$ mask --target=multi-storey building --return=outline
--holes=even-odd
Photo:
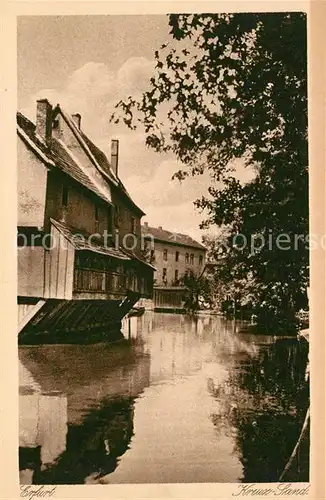
[[[133,201],[118,175],[118,141],[113,140],[111,144],[111,163],[107,158],[83,132],[80,114],[69,116],[58,104],[54,109],[45,98],[37,102],[36,125],[21,114],[17,113],[18,161],[18,292],[19,327],[22,336],[36,331],[40,335],[51,331],[60,336],[66,331],[78,332],[91,328],[106,328],[110,325],[118,328],[121,320],[140,297],[151,297],[153,286],[153,267],[142,258],[141,243],[141,217],[145,214]]]
[[[184,301],[184,292],[183,277],[187,274],[191,273],[197,276],[201,275],[205,268],[205,261],[206,249],[204,246],[187,235],[173,232],[166,230],[161,227],[150,227],[146,222],[142,227],[142,236],[148,259],[155,266],[154,283],[154,308],[158,310],[182,310]]]
[[[197,276],[201,274],[205,267],[205,262],[206,248],[200,243],[196,241],[189,236],[184,234],[176,233],[166,230],[161,227],[149,227],[146,222],[142,227],[142,233],[150,260],[154,265],[156,270],[154,276],[155,286],[175,286],[179,285],[182,278],[185,274],[191,272]]]

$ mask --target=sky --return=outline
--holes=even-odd
[[[154,67],[154,51],[170,38],[167,16],[154,15],[102,16],[24,16],[18,19],[18,109],[35,123],[36,99],[47,97],[53,106],[59,102],[68,113],[80,113],[82,117],[81,128],[110,158],[110,143],[112,138],[119,138],[119,175],[134,200],[146,214],[142,221],[147,221],[150,226],[161,226],[168,230],[188,234],[200,241],[203,233],[198,226],[206,216],[194,208],[194,200],[206,194],[210,183],[209,174],[187,179],[181,183],[170,177],[183,166],[173,157],[156,153],[145,146],[145,135],[140,131],[129,131],[126,126],[110,124],[109,119],[116,103],[130,95],[136,96],[146,89]]]

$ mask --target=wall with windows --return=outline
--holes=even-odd
[[[90,234],[97,233],[103,234],[104,230],[109,228],[109,221],[111,216],[109,205],[79,185],[76,184],[67,177],[58,172],[49,172],[47,192],[47,204],[46,209],[47,223],[49,228],[49,218],[51,217],[56,220],[65,222],[68,226],[85,232]]]
[[[154,277],[156,285],[172,285],[177,284],[187,271],[191,270],[198,275],[203,271],[205,264],[205,250],[203,249],[173,244],[172,246],[170,242],[161,242],[156,240],[154,244],[154,253],[155,261],[153,261],[156,271]],[[148,251],[152,250],[150,244],[148,244]]]
[[[125,246],[127,250],[129,249],[134,251],[135,253],[140,254],[141,250],[141,222],[139,214],[123,200],[119,193],[114,190],[112,193],[112,199],[114,206],[114,216],[113,216],[115,228],[118,232],[119,241],[121,246]],[[133,248],[135,242],[136,248]]]
[[[140,218],[128,207],[117,193],[112,198],[113,205],[110,205],[80,186],[76,184],[67,177],[60,173],[54,171],[49,173],[47,192],[47,206],[46,210],[48,225],[50,216],[56,220],[65,222],[69,226],[75,229],[91,234],[98,233],[103,236],[105,230],[115,238],[115,230],[119,231],[118,232],[120,246],[125,241],[127,249],[133,246],[134,236],[124,237],[127,235],[135,234],[137,245],[135,251],[140,251]]]
[[[139,211],[135,210],[122,194],[120,188],[107,183],[106,179],[102,176],[98,170],[93,164],[60,113],[56,118],[55,125],[53,129],[53,136],[64,142],[70,153],[79,164],[83,165],[83,169],[87,170],[91,176],[112,201],[114,208],[108,220],[107,210],[99,214],[98,222],[94,214],[95,209],[91,207],[86,200],[81,201],[75,198],[72,192],[71,199],[74,209],[81,213],[74,216],[68,212],[66,224],[70,224],[69,220],[73,219],[77,226],[89,232],[94,232],[94,227],[100,230],[95,232],[101,232],[105,229],[112,229],[112,234],[117,228],[119,235],[120,246],[122,246],[124,236],[134,234],[137,238],[137,246],[133,250],[140,254],[140,215]],[[130,236],[125,239],[126,247],[133,247],[134,236]],[[84,221],[84,215],[90,220]],[[112,217],[112,224],[110,227],[110,217]]]

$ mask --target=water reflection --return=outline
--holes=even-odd
[[[243,465],[243,482],[256,482],[258,477],[260,481],[269,482],[277,481],[297,441],[309,402],[309,386],[306,381],[304,368],[307,362],[307,344],[292,340],[275,340],[272,350],[269,346],[261,346],[258,356],[243,360],[229,371],[227,383],[214,385],[214,381],[210,381],[209,390],[214,398],[218,399],[222,404],[223,410],[218,414],[214,414],[212,418],[215,425],[220,428],[226,417],[236,430],[236,448],[241,451],[241,461]],[[309,481],[308,473],[309,469],[308,458],[309,453],[307,439],[298,462],[286,479],[293,481]]]
[[[241,324],[212,316],[193,318],[182,315],[149,313],[124,324],[124,334],[131,341],[110,345],[95,345],[23,346],[19,347],[21,392],[20,455],[21,481],[42,484],[184,482],[240,482],[276,481],[293,448],[301,428],[309,398],[309,386],[305,378],[308,344],[292,340],[278,340],[272,337],[241,334]],[[286,481],[308,481],[308,443],[306,439],[297,462]]]
[[[19,351],[20,361],[24,368],[24,374],[30,374],[28,381],[34,380],[41,392],[32,396],[34,400],[22,395],[20,413],[22,417],[20,428],[20,468],[25,471],[27,462],[32,450],[39,446],[41,451],[41,457],[33,461],[29,468],[34,467],[32,482],[39,484],[77,484],[91,481],[96,478],[111,472],[116,468],[119,458],[127,450],[133,431],[134,400],[149,383],[149,356],[144,351],[141,344],[132,342],[109,346],[104,344],[83,346],[70,345],[29,347],[21,347]],[[52,461],[44,461],[42,443],[37,439],[34,446],[23,442],[24,422],[28,421],[29,425],[35,429],[39,428],[39,420],[34,412],[36,399],[43,402],[43,419],[48,425],[47,439],[53,448],[58,439],[57,429],[53,427],[52,421],[68,425],[65,435],[65,442]],[[65,394],[66,408],[53,412],[53,405],[44,406],[45,393],[50,390]],[[26,381],[20,380],[24,387],[26,392]],[[59,398],[51,396],[51,401]]]
[[[24,484],[30,484],[35,479],[35,471],[44,469],[52,465],[60,454],[66,449],[67,420],[67,398],[63,395],[54,393],[44,394],[37,392],[30,386],[24,386],[20,388],[19,401],[19,411],[20,415],[19,424],[19,445],[20,469],[20,481]]]

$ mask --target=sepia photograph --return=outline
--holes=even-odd
[[[80,485],[230,483],[246,486],[245,494],[264,494],[258,483],[276,483],[279,495],[306,495],[310,479],[310,249],[325,247],[325,240],[309,231],[308,81],[307,14],[303,12],[277,12],[229,12],[104,15],[21,15],[17,17],[17,291],[19,382],[19,479],[21,485]]]

